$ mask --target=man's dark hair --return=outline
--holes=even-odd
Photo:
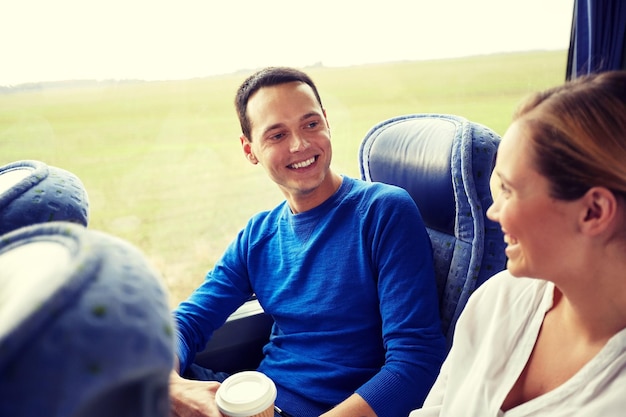
[[[248,77],[241,85],[237,91],[235,99],[235,104],[243,135],[251,141],[251,128],[250,121],[247,114],[247,107],[250,97],[261,88],[293,82],[300,82],[309,85],[313,91],[316,98],[322,108],[323,108],[322,102],[316,86],[310,77],[302,71],[293,68],[285,67],[269,67],[261,70]]]

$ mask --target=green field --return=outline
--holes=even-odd
[[[21,159],[36,159],[71,171],[82,179],[90,196],[90,226],[129,240],[143,251],[162,275],[171,294],[171,305],[176,304],[204,279],[204,275],[245,222],[255,212],[271,207],[283,198],[259,166],[253,166],[244,159],[238,139],[240,132],[233,105],[234,91],[249,72],[238,74],[183,81],[109,84],[105,83],[0,94],[0,166]],[[334,143],[334,169],[341,173],[358,177],[357,154],[360,141],[373,125],[387,118],[403,114],[432,112],[457,114],[489,126],[500,134],[504,133],[516,104],[529,92],[561,83],[565,77],[566,51],[507,54],[421,62],[411,62],[340,68],[306,68],[318,85],[330,121]]]

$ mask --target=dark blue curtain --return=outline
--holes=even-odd
[[[626,0],[575,0],[571,39],[569,51],[566,78],[572,79],[585,74],[617,69],[625,69],[626,9]]]

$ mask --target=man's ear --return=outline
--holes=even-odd
[[[246,136],[242,134],[240,137],[240,139],[243,151],[246,157],[252,164],[257,165],[258,161],[252,152],[251,143],[251,142]]]
[[[604,187],[592,187],[586,192],[581,201],[584,209],[581,222],[582,230],[587,233],[592,235],[596,235],[603,232],[612,226],[615,222],[618,210],[618,202],[613,192]]]

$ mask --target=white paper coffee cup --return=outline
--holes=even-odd
[[[277,393],[275,385],[272,380],[261,372],[253,371],[244,371],[232,375],[225,380],[218,389],[216,393],[216,402],[220,412],[226,416],[233,417],[274,417],[274,404]]]

